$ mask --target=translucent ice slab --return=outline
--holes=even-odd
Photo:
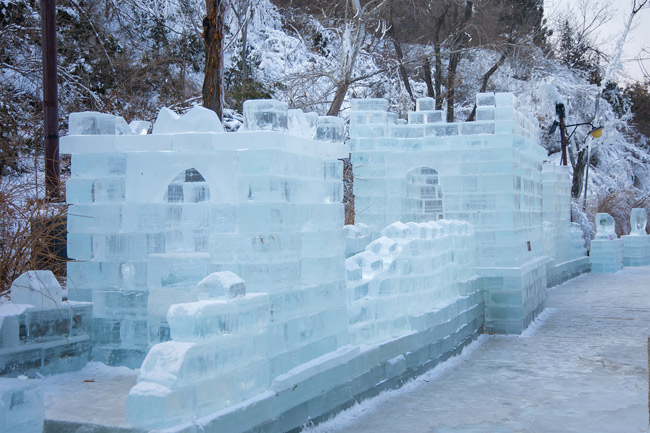
[[[70,113],[69,118],[69,135],[117,135],[132,134],[131,129],[122,117],[116,116],[109,114],[90,111],[86,112]]]
[[[10,289],[12,302],[19,304],[30,304],[34,306],[38,309],[53,308],[57,308],[62,301],[62,288],[51,271],[43,270],[29,271],[24,273],[13,282]]]
[[[318,119],[313,139],[317,141],[323,141],[337,143],[342,143],[345,138],[345,123],[342,118],[331,116],[320,116]]]
[[[35,433],[42,432],[45,415],[42,384],[40,380],[36,380],[0,378],[0,432],[23,433]]]
[[[153,134],[187,133],[188,132],[224,132],[224,129],[216,113],[209,109],[199,106],[195,106],[185,114],[181,116],[167,108],[162,108],[159,113],[153,127]]]
[[[244,102],[243,108],[244,124],[243,129],[246,131],[286,131],[288,123],[288,107],[286,103],[269,99],[267,100],[248,100]]]

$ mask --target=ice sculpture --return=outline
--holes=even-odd
[[[647,221],[647,212],[645,208],[635,208],[631,210],[630,221],[631,230],[630,235],[643,236],[647,235],[646,229]]]
[[[612,216],[606,213],[597,213],[595,217],[596,230],[596,234],[595,239],[606,239],[610,240],[618,238],[617,237],[615,229],[615,221]]]

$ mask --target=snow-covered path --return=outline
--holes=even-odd
[[[459,356],[399,389],[362,403],[340,414],[334,419],[306,431],[312,432],[391,432],[462,432],[466,433],[545,432],[600,432],[625,433],[650,431],[648,427],[648,381],[647,340],[650,335],[650,267],[628,268],[614,275],[588,274],[550,290],[547,300],[547,311],[521,336],[482,336]]]

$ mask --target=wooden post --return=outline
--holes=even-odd
[[[42,38],[43,82],[44,142],[45,164],[45,175],[46,197],[51,200],[58,200],[60,193],[60,177],[58,109],[57,66],[56,15],[56,0],[41,0]]]

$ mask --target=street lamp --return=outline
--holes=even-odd
[[[556,103],[556,113],[560,121],[555,120],[551,126],[549,131],[549,135],[553,135],[559,126],[561,134],[561,151],[562,151],[560,164],[567,166],[567,160],[566,149],[567,145],[579,126],[589,125],[593,129],[587,134],[595,138],[599,138],[602,134],[602,126],[595,127],[591,122],[584,122],[566,125],[564,122],[565,116],[565,108],[563,103]],[[573,129],[567,138],[566,136],[566,128],[573,128]]]

